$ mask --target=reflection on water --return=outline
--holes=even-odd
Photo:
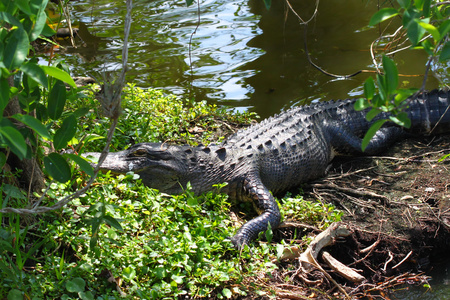
[[[196,4],[186,8],[185,1],[135,0],[134,5],[130,44],[128,80],[140,86],[163,88],[185,97],[233,106],[239,109],[250,109],[265,117],[296,104],[317,100],[342,98],[361,95],[361,84],[372,73],[363,73],[348,80],[336,80],[321,73],[308,63],[304,50],[304,29],[292,13],[288,13],[284,1],[273,1],[272,8],[268,11],[261,0],[238,1],[226,0],[206,0],[200,2],[200,24],[197,29],[198,16]],[[378,4],[373,1],[350,0],[345,2],[334,0],[320,1],[319,11],[316,17],[309,25],[307,39],[310,54],[315,63],[332,73],[349,74],[364,69],[373,69],[368,47],[378,35],[378,29],[364,29]],[[83,75],[89,73],[101,78],[100,72],[117,71],[120,67],[125,5],[123,1],[96,0],[70,1],[74,9],[73,19],[82,29],[80,34],[85,44],[75,49],[68,47],[65,51],[75,63],[74,74]],[[407,74],[423,73],[426,56],[419,51],[409,51],[399,59],[400,73]],[[309,19],[315,8],[315,1],[298,1],[290,1],[302,18]],[[402,84],[419,86],[423,79],[419,77],[401,77]],[[429,88],[437,87],[437,81],[430,79]]]

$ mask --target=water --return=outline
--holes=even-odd
[[[239,1],[213,0],[200,1],[200,25],[195,32],[198,16],[196,3],[187,9],[184,1],[138,0],[134,2],[130,44],[128,81],[143,87],[162,88],[185,97],[231,106],[241,110],[248,109],[266,117],[289,107],[309,101],[361,96],[363,81],[374,73],[362,73],[348,80],[337,80],[318,71],[308,63],[304,49],[304,28],[291,12],[286,16],[284,1],[275,1],[268,12],[261,0]],[[349,74],[361,70],[374,70],[369,50],[369,45],[378,35],[378,29],[367,29],[366,25],[377,8],[377,2],[356,0],[346,1],[320,0],[317,17],[309,23],[307,41],[312,60],[330,73]],[[71,1],[74,23],[80,27],[80,35],[85,43],[78,42],[79,47],[62,50],[77,67],[73,70],[75,74],[82,75],[90,74],[102,79],[102,72],[119,71],[123,32],[123,17],[126,11],[124,1],[92,0]],[[400,81],[404,86],[421,86],[427,56],[420,51],[407,51],[397,55],[400,73],[417,77],[401,76]],[[312,1],[290,1],[305,21],[313,14],[316,3]],[[433,89],[439,84],[431,75],[427,87]],[[446,75],[446,68],[440,71]]]
[[[134,5],[130,41],[128,81],[142,87],[161,88],[187,98],[231,106],[237,109],[254,111],[264,118],[292,106],[314,101],[361,96],[362,92],[362,82],[375,73],[364,72],[347,80],[340,80],[325,75],[310,65],[305,55],[304,40],[304,28],[292,13],[288,13],[284,1],[273,1],[272,8],[268,11],[261,0],[238,1],[234,0],[203,0],[200,6],[200,24],[197,29],[198,13],[196,3],[187,9],[184,1],[135,0]],[[345,75],[361,70],[374,71],[374,66],[368,49],[372,41],[379,36],[379,28],[366,28],[371,16],[377,9],[378,1],[349,0],[345,1],[323,0],[319,3],[317,16],[309,23],[306,39],[312,60],[330,73]],[[120,71],[123,30],[123,21],[126,10],[124,1],[96,0],[75,0],[71,2],[73,24],[80,28],[81,41],[77,40],[77,49],[67,45],[56,54],[69,62],[75,75],[102,78],[104,73],[108,74]],[[396,55],[402,87],[421,87],[427,58],[422,51],[404,51]],[[449,293],[448,272],[444,271],[431,285],[437,284],[437,292],[424,294],[424,288],[408,290],[406,294],[402,291],[397,294],[398,299],[444,299]],[[292,5],[304,20],[310,19],[316,7],[316,1],[291,0]],[[434,72],[444,76],[444,82],[448,83],[448,66],[433,66]],[[426,87],[430,89],[437,88],[440,83],[430,74]]]

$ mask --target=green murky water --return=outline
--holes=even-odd
[[[201,0],[200,11],[200,24],[197,29],[198,15],[196,3],[187,9],[185,1],[135,0],[130,41],[128,81],[142,87],[161,88],[182,96],[231,106],[237,109],[254,111],[264,118],[289,107],[311,101],[362,96],[362,82],[374,73],[364,72],[347,80],[332,78],[320,72],[307,62],[304,45],[304,28],[293,14],[289,13],[284,1],[274,1],[270,10],[266,10],[261,0],[238,1],[230,0]],[[309,23],[306,39],[312,60],[328,72],[343,75],[362,70],[374,71],[374,67],[369,50],[371,42],[379,36],[379,29],[366,27],[372,14],[377,10],[377,1],[350,0],[346,1],[322,0],[319,4],[317,16]],[[79,27],[81,40],[77,40],[78,48],[66,47],[57,53],[68,59],[75,75],[102,77],[102,73],[110,74],[120,70],[123,32],[123,20],[126,10],[124,1],[96,0],[75,0],[71,2],[73,23]],[[404,51],[396,55],[400,73],[404,75],[400,79],[402,86],[421,86],[427,57],[420,51]],[[423,288],[397,292],[397,299],[450,299],[448,263],[434,281],[438,288],[427,294]],[[309,20],[316,8],[316,1],[292,1],[292,5],[304,20]],[[448,83],[448,66],[435,66],[433,70]],[[439,82],[431,75],[426,85],[428,89],[438,88]]]
[[[307,62],[304,47],[304,28],[292,13],[286,15],[287,9],[283,1],[274,1],[271,9],[267,12],[261,0],[240,1],[210,0],[200,2],[200,24],[195,33],[198,17],[196,4],[187,8],[184,1],[135,0],[131,33],[128,81],[143,87],[157,87],[188,97],[255,111],[263,118],[305,101],[323,100],[358,96],[362,94],[362,83],[371,73],[362,73],[347,80],[340,80],[322,74]],[[370,18],[377,8],[377,2],[356,0],[346,1],[324,0],[319,3],[317,16],[308,24],[307,41],[312,60],[330,73],[349,74],[361,70],[374,70],[369,50],[370,43],[379,36],[378,29],[365,29]],[[124,1],[94,0],[70,1],[73,8],[73,21],[80,26],[80,35],[83,40],[76,49],[69,47],[59,52],[69,54],[74,65],[74,73],[81,75],[92,74],[100,78],[102,72],[117,71],[120,67],[119,55],[122,47],[123,27],[123,17],[126,11]],[[421,86],[426,58],[421,51],[405,51],[397,55],[400,73],[407,75],[420,75],[415,77],[401,77],[400,81],[407,86]],[[316,1],[290,1],[305,21],[311,17],[316,7]],[[438,81],[431,75],[426,86],[430,89],[438,87]],[[446,74],[447,70],[443,69],[439,72]]]

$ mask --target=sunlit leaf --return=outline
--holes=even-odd
[[[398,84],[398,73],[397,68],[395,62],[386,56],[384,55],[382,59],[383,68],[385,73],[385,77],[386,89],[387,95],[391,95],[397,88]]]
[[[24,138],[20,132],[18,130],[11,126],[5,126],[2,124],[0,124],[0,134],[7,145],[10,147],[11,151],[15,154],[21,159],[25,158],[27,153],[27,146]]]
[[[76,85],[74,81],[70,75],[66,72],[58,68],[51,66],[41,66],[41,67],[47,75],[51,76],[68,84],[73,87],[76,87]]]
[[[373,123],[365,135],[362,141],[361,145],[362,151],[365,151],[371,140],[375,135],[376,133],[387,120],[383,119],[382,119]]]
[[[411,126],[411,121],[409,118],[407,113],[406,112],[402,112],[395,116],[390,116],[389,119],[393,122],[398,125],[406,128],[410,128]]]
[[[47,17],[47,16],[45,11],[47,6],[48,0],[41,0],[40,2],[39,0],[40,6],[36,16],[36,20],[33,28],[31,32],[30,33],[30,41],[33,41],[37,39],[42,32],[46,23]]]
[[[46,127],[38,120],[32,116],[28,115],[17,114],[12,117],[19,121],[23,123],[32,129],[41,136],[45,138],[50,140],[52,138],[51,137]]]
[[[13,32],[10,38],[7,40],[6,45],[4,52],[4,56],[3,61],[6,67],[11,70],[18,69],[25,60],[28,54],[29,48],[29,40],[27,34],[23,28],[16,28]]]
[[[369,26],[373,26],[377,24],[395,16],[399,14],[398,13],[397,9],[393,8],[382,8],[373,15],[369,23]]]
[[[374,81],[372,77],[368,77],[364,83],[364,95],[369,101],[374,97],[375,91],[375,85]]]
[[[69,115],[68,117],[64,119],[62,124],[60,128],[56,131],[53,142],[54,142],[54,146],[56,150],[59,150],[67,146],[68,142],[73,138],[76,132],[77,128],[77,122],[76,118],[72,115]]]
[[[60,154],[56,153],[50,153],[48,156],[44,157],[44,164],[45,168],[49,175],[53,177],[56,180],[62,183],[64,183],[70,180],[71,176],[71,171],[70,167],[66,161]]]
[[[423,22],[418,22],[419,25],[432,35],[433,39],[437,42],[439,41],[441,37],[440,34],[439,30],[434,26],[431,24]]]
[[[122,273],[123,277],[129,281],[133,280],[135,278],[136,274],[136,272],[134,268],[131,267],[127,267],[123,269]]]
[[[370,103],[364,98],[360,98],[355,101],[354,108],[356,111],[360,111],[365,109],[369,107],[370,107]]]
[[[47,107],[49,117],[53,119],[58,119],[61,115],[63,111],[65,105],[66,99],[66,89],[64,84],[62,81],[58,80],[54,85],[51,90],[49,94],[48,101],[48,109]]]
[[[426,31],[423,27],[419,25],[420,21],[419,19],[414,19],[410,21],[406,27],[407,27],[407,35],[413,46],[417,45],[425,33]]]
[[[224,288],[222,291],[223,296],[229,299],[230,298],[232,297],[232,293],[231,290],[227,289],[229,288]]]

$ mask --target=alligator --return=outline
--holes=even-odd
[[[390,117],[387,113],[381,113],[369,122],[365,117],[367,110],[355,111],[354,106],[356,99],[350,99],[316,103],[306,106],[293,108],[239,131],[218,145],[214,144],[207,146],[169,145],[165,143],[141,143],[133,145],[122,151],[109,153],[101,165],[101,169],[119,173],[133,172],[139,175],[145,185],[170,194],[181,194],[190,182],[193,192],[199,194],[213,190],[213,185],[226,182],[228,184],[220,191],[227,193],[230,197],[239,201],[251,201],[259,215],[243,225],[231,239],[235,247],[241,248],[270,226],[275,229],[280,223],[281,218],[279,208],[272,194],[279,194],[308,181],[324,176],[331,161],[336,155],[376,154],[397,140],[412,133],[426,133],[435,127],[444,131],[450,127],[450,112],[447,112],[450,104],[450,92],[434,90],[409,99],[409,106],[405,109],[411,121],[411,127],[407,129],[398,126],[393,122],[386,122],[370,141],[364,153],[361,149],[362,138],[372,124],[377,120]],[[100,153],[84,153],[85,157],[99,158]]]

